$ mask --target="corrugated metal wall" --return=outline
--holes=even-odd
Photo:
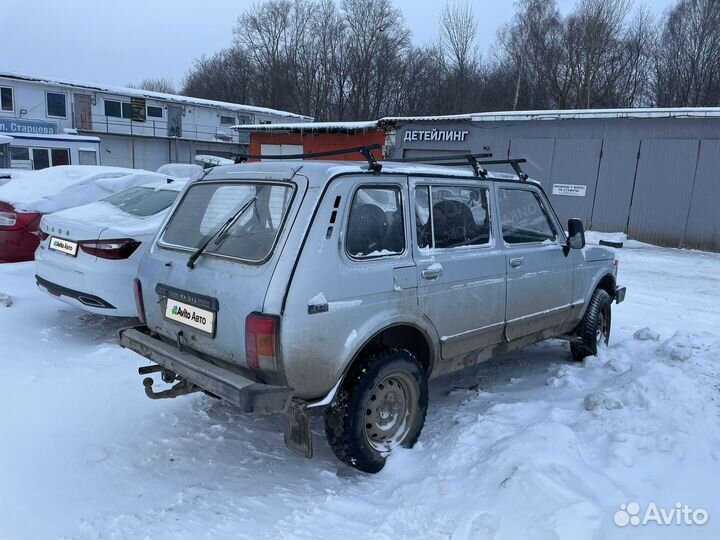
[[[636,239],[660,245],[720,251],[720,119],[657,118],[653,119],[623,118],[617,119],[546,120],[463,123],[462,128],[471,131],[463,146],[470,145],[473,152],[492,152],[495,157],[522,157],[528,160],[525,169],[528,174],[541,182],[560,218],[564,221],[571,217],[580,217],[589,229],[610,232],[621,231]],[[422,155],[424,151],[452,151],[452,142],[404,142],[403,129],[418,129],[416,122],[398,127],[397,144],[394,155]],[[585,196],[552,195],[553,184],[570,184],[586,186]],[[458,124],[436,124],[437,129],[458,129]]]

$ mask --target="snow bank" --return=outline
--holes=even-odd
[[[567,343],[547,342],[455,375],[432,381],[428,420],[417,447],[392,454],[380,475],[366,476],[339,464],[322,438],[323,424],[313,418],[316,457],[309,461],[284,449],[280,418],[243,416],[233,407],[203,395],[154,402],[146,399],[136,369],[144,360],[116,345],[116,329],[128,323],[83,315],[36,291],[31,264],[0,265],[0,283],[17,301],[12,310],[0,310],[0,333],[4,357],[23,361],[1,362],[0,433],[5,434],[0,450],[0,537],[23,539],[47,537],[116,538],[348,538],[409,539],[618,538],[720,538],[719,458],[720,314],[717,309],[719,255],[641,246],[619,250],[621,283],[629,287],[625,303],[614,307],[611,346],[583,363],[571,363]],[[678,502],[708,511],[710,518],[705,526],[615,526],[612,516],[630,502],[670,509]]]

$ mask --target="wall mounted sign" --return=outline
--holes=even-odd
[[[20,133],[44,135],[58,133],[58,128],[57,123],[52,122],[29,120],[0,118],[0,133]]]
[[[586,185],[562,184],[553,184],[552,195],[570,196],[583,197],[586,195]]]
[[[447,130],[431,129],[429,130],[409,130],[405,131],[403,139],[404,142],[411,142],[422,141],[435,142],[439,141],[450,142],[464,142],[469,132],[470,131],[452,130]]]

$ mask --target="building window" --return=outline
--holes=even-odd
[[[159,106],[147,106],[147,117],[152,118],[163,118],[163,108]]]
[[[11,146],[10,151],[11,160],[16,161],[29,161],[30,159],[29,147]]]
[[[220,125],[226,125],[224,126],[231,125],[235,125],[236,121],[234,117],[232,116],[225,116],[221,115],[220,118]]]
[[[93,150],[84,150],[80,149],[78,153],[79,155],[79,165],[97,165],[97,152]]]
[[[49,92],[46,93],[47,109],[47,116],[52,117],[67,118],[66,109],[66,98],[65,94]]]
[[[52,166],[65,165],[70,165],[70,158],[69,149],[57,148],[51,149],[51,156]]]
[[[132,108],[130,102],[123,102],[111,100],[104,100],[105,116],[112,117],[130,119],[132,118]]]
[[[0,87],[0,110],[5,111],[13,111],[14,109],[13,89],[10,87]]]

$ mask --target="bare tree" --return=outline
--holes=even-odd
[[[443,10],[440,19],[441,46],[448,63],[452,67],[451,76],[455,79],[453,101],[454,109],[465,110],[469,103],[468,92],[470,87],[469,82],[472,72],[476,69],[478,61],[478,53],[476,45],[477,22],[471,3],[465,2],[463,3],[447,4]]]
[[[668,13],[658,51],[656,91],[658,104],[662,106],[720,106],[720,3],[716,0],[682,0]]]
[[[174,83],[169,78],[149,78],[143,80],[139,83],[129,85],[130,88],[135,88],[150,91],[171,94],[176,94],[177,92]]]

